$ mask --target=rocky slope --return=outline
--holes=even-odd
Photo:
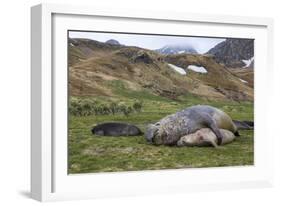
[[[216,61],[223,64],[228,67],[235,68],[253,68],[254,54],[254,40],[250,39],[226,39],[226,40],[220,43],[206,53],[207,54],[213,55]]]

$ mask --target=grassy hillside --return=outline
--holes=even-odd
[[[248,69],[240,69],[242,68],[238,69],[236,68],[234,69],[230,69],[230,72],[234,75],[238,77],[243,80],[247,81],[247,85],[252,88],[254,88],[254,70],[252,69],[246,68]]]
[[[253,100],[253,89],[249,85],[244,83],[240,80],[240,76],[236,75],[232,73],[226,68],[220,64],[218,64],[212,56],[206,55],[193,55],[180,54],[176,55],[169,55],[165,57],[165,60],[170,63],[174,64],[183,68],[187,68],[190,65],[204,66],[208,70],[208,74],[202,74],[192,71],[188,71],[187,75],[191,78],[196,80],[208,86],[223,95],[224,99],[233,100]],[[198,96],[201,92],[203,96],[208,96],[208,94],[203,93],[199,89]]]

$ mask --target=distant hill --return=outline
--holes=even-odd
[[[114,44],[110,44],[97,41],[89,39],[77,38],[70,38],[68,39],[69,49],[69,56],[68,61],[70,66],[71,65],[76,64],[94,55],[98,55],[98,51],[111,51],[115,49],[118,49],[122,47],[122,45]]]
[[[154,95],[177,100],[180,96],[190,94],[209,99],[226,100],[232,100],[239,101],[244,100],[253,101],[253,90],[245,80],[244,83],[242,77],[231,72],[208,55],[192,54],[176,54],[164,55],[158,52],[137,47],[128,46],[104,43],[87,39],[74,39],[69,39],[69,50],[68,54],[69,72],[69,80],[70,94],[73,96],[105,96],[113,98],[121,98],[128,93],[138,94],[142,96],[146,94]]]
[[[189,54],[198,54],[198,53],[195,48],[190,45],[168,45],[166,46],[165,46],[159,49],[155,50],[156,51],[162,54],[168,54],[166,55],[173,54],[180,54],[184,53]]]
[[[226,40],[220,43],[206,53],[207,54],[213,55],[216,61],[223,64],[228,67],[235,68],[243,68],[241,67],[253,68],[254,60],[254,40],[248,39],[226,39]]]
[[[117,40],[111,39],[109,41],[108,39],[105,43],[113,45],[121,45]]]

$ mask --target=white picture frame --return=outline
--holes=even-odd
[[[273,135],[269,128],[267,109],[271,104],[270,89],[264,90],[264,84],[268,88],[272,87],[271,80],[273,76],[273,20],[268,18],[209,15],[182,13],[166,13],[146,11],[118,10],[107,8],[93,8],[89,7],[51,4],[41,4],[31,8],[31,47],[32,51],[31,70],[31,91],[32,96],[31,103],[32,112],[31,117],[31,197],[40,201],[47,201],[107,197],[130,195],[219,190],[259,187],[271,187],[273,183]],[[66,30],[75,28],[89,30],[94,26],[88,22],[95,21],[99,26],[97,19],[104,25],[99,27],[106,30],[105,26],[112,26],[113,31],[130,29],[139,32],[135,25],[144,25],[154,33],[153,24],[159,24],[160,33],[164,31],[165,24],[179,29],[173,32],[183,32],[180,28],[188,24],[192,29],[191,34],[198,32],[202,35],[215,36],[222,35],[232,37],[248,37],[258,39],[258,43],[255,49],[255,149],[255,166],[243,167],[213,168],[133,172],[88,174],[82,175],[68,175],[66,169],[67,161],[66,134],[63,129],[67,123],[65,109],[67,101],[65,90],[67,82],[67,74],[64,69],[56,70],[58,66],[65,67],[67,58],[65,54],[65,41],[61,37]],[[113,23],[118,20],[119,26]]]

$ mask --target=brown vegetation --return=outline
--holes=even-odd
[[[130,47],[119,45],[112,45],[85,39],[70,39],[69,52],[69,76],[70,94],[73,96],[96,96],[94,95],[114,97],[119,94],[114,93],[111,82],[114,81],[122,81],[126,89],[135,90],[140,90],[144,89],[156,95],[175,99],[179,96],[191,93],[209,99],[217,99],[243,101],[244,100],[253,100],[253,79],[249,72],[237,71],[231,72],[223,66],[215,61],[212,56],[195,54],[162,55],[154,51],[144,49],[136,47]],[[188,70],[186,75],[180,75],[169,67],[168,63],[170,63],[186,69],[189,65],[203,66],[208,70],[207,74],[198,73]],[[242,82],[239,78],[249,82],[249,84]]]

